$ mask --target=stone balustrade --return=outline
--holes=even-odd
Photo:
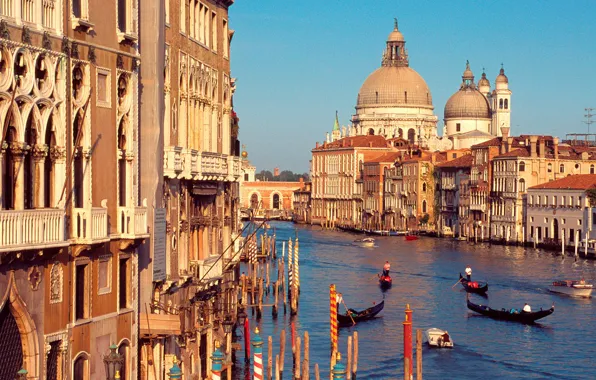
[[[213,255],[208,258],[203,260],[192,261],[191,266],[198,280],[206,282],[220,278],[223,274],[223,260],[221,259],[218,260],[218,255]]]
[[[108,227],[108,211],[106,206],[107,202],[105,199],[102,203],[102,207],[94,207],[90,209],[86,208],[73,208],[71,219],[71,237],[75,243],[82,244],[97,243],[109,240]]]
[[[38,249],[63,246],[67,246],[70,243],[66,240],[65,231],[65,211],[61,209],[34,209],[30,210],[0,210],[0,252],[8,252],[17,250],[34,249]]]
[[[118,207],[117,212],[117,231],[122,237],[130,239],[141,238],[149,236],[148,230],[147,211],[147,200],[143,199],[143,206],[139,207]]]
[[[177,178],[179,174],[183,171],[185,157],[183,157],[183,148],[174,146],[165,146],[164,149],[164,176],[171,178]]]
[[[201,152],[201,179],[206,180],[225,180],[228,175],[228,163],[227,156],[222,154],[210,152]]]

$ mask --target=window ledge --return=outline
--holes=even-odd
[[[129,307],[125,308],[120,308],[118,312],[118,314],[125,314],[134,312],[134,309],[132,307]]]
[[[135,44],[138,40],[138,35],[130,33],[120,32],[120,30],[117,34],[119,43],[130,43]]]
[[[76,29],[78,28],[82,30],[87,33],[90,33],[94,28],[95,24],[90,22],[91,21],[80,18],[77,18],[73,16],[71,22],[72,29]]]
[[[91,322],[93,320],[90,318],[86,318],[84,319],[79,319],[74,322],[74,326],[79,326],[87,324]]]

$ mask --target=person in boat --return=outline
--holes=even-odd
[[[585,285],[585,281],[584,278],[581,278],[579,282],[580,285]]]
[[[468,281],[471,281],[472,270],[470,266],[468,265],[465,269],[465,271],[467,278]]]
[[[445,331],[445,333],[441,336],[441,340],[443,344],[451,342],[450,341],[450,337],[447,331]]]
[[[531,313],[532,311],[530,305],[527,303],[525,303],[523,308],[522,311],[524,312]]]
[[[337,312],[339,315],[339,309],[340,305],[343,301],[343,298],[341,293],[336,293],[336,302]]]
[[[387,260],[383,268],[383,277],[387,277],[389,276],[390,268],[390,264]]]

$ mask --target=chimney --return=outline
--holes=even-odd
[[[301,177],[299,178],[300,190],[304,190],[304,181],[303,177]]]
[[[317,140],[316,145],[315,149],[316,148],[319,148],[319,143]]]
[[[513,144],[513,137],[508,137],[507,140],[507,152],[510,152],[512,148]]]
[[[545,152],[546,148],[545,141],[544,139],[540,139],[539,144],[539,157],[541,158],[545,158]]]
[[[531,156],[532,158],[536,158],[537,156],[537,143],[538,137],[536,136],[530,136],[530,140],[531,152]]]
[[[503,139],[507,139],[509,136],[509,132],[510,128],[508,127],[502,127],[500,128],[502,135]]]
[[[558,146],[559,144],[559,138],[555,137],[553,138],[554,152],[555,160],[558,160],[559,156]]]
[[[502,135],[501,140],[500,154],[502,154],[506,153],[506,137]]]

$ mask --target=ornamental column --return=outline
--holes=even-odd
[[[7,170],[13,170],[14,186],[13,184],[14,193],[14,210],[24,210],[24,158],[27,153],[28,148],[27,148],[26,144],[18,142],[10,142],[9,147],[13,162],[12,167]]]
[[[33,167],[31,173],[26,173],[26,175],[31,176],[32,189],[33,195],[32,193],[33,207],[36,208],[43,208],[45,205],[45,159],[48,153],[48,147],[44,145],[34,145],[31,151],[31,155]]]
[[[8,146],[9,145],[4,142],[0,142],[1,143],[0,148],[0,209],[3,209],[4,203],[4,199],[6,195],[4,192],[4,178],[5,174],[4,172],[5,166],[4,162],[5,158],[5,153]]]
[[[50,188],[50,207],[59,207],[60,198],[66,177],[66,148],[54,146],[49,149],[49,152],[53,167]]]

